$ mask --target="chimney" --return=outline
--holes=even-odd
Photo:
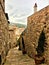
[[[37,12],[37,3],[35,3],[34,8],[34,13]]]

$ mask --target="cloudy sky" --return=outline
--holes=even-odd
[[[49,0],[5,0],[5,7],[6,5],[5,11],[8,13],[10,22],[14,23],[18,23],[25,24],[26,26],[27,22],[27,17],[34,13],[34,11],[33,7],[36,2],[38,6],[38,10],[42,9],[43,8],[48,5],[49,5]]]

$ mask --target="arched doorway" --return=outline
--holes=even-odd
[[[36,49],[37,51],[37,55],[35,55],[35,61],[36,65],[41,64],[45,62],[45,59],[43,54],[45,50],[44,51],[44,47],[46,43],[45,39],[46,39],[44,31],[42,31],[39,38],[38,43],[38,45]]]
[[[46,36],[45,38],[45,33],[42,31],[39,38],[38,43],[37,49],[36,49],[38,54],[41,55],[44,53],[44,48],[45,42]]]

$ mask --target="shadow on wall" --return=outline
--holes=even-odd
[[[23,37],[22,38],[22,53],[25,54],[26,54],[25,47],[25,45]]]

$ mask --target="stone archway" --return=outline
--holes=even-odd
[[[38,45],[36,49],[37,50],[37,54],[38,54],[42,55],[44,52],[44,46],[46,42],[45,41],[46,38],[45,35],[44,31],[41,32],[38,42]]]
[[[45,59],[44,54],[46,46],[45,47],[46,43],[46,37],[43,29],[39,37],[38,44],[37,49],[36,47],[37,55],[35,56],[35,60],[36,64],[41,64],[45,62]]]

